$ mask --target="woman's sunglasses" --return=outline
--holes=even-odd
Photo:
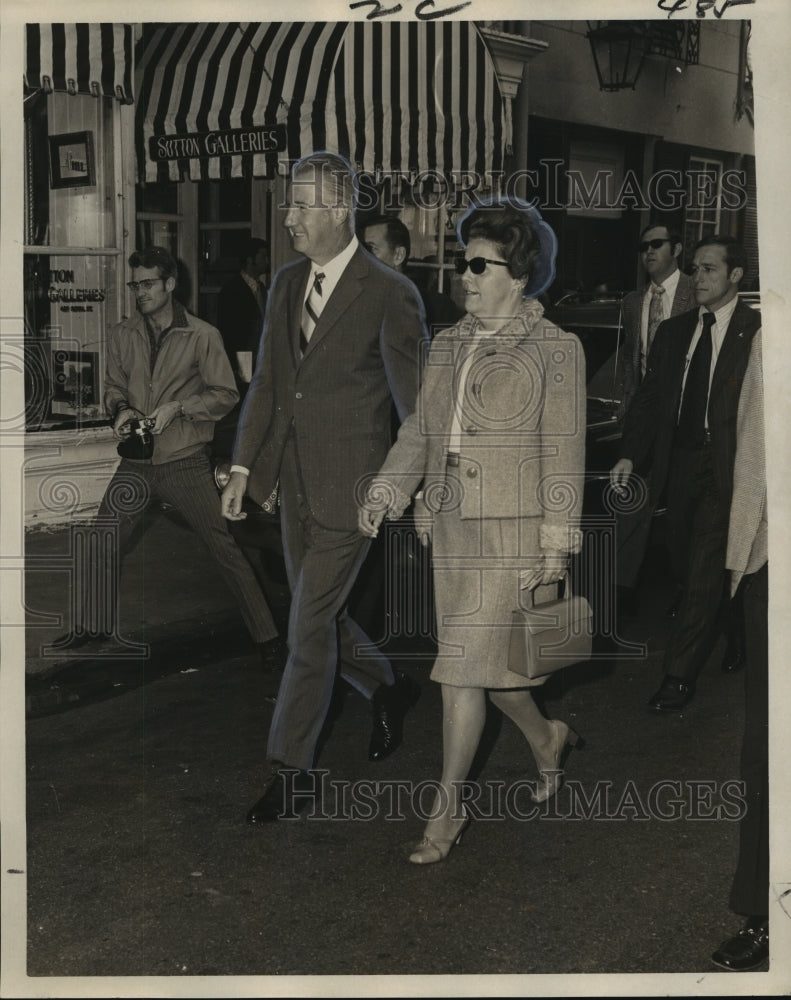
[[[491,264],[501,266],[508,266],[507,262],[499,260],[494,260],[482,257],[475,257],[469,260],[462,257],[458,257],[455,262],[456,270],[459,275],[463,275],[466,271],[468,267],[473,274],[478,275],[483,273],[487,264]]]

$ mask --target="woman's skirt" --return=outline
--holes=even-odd
[[[547,678],[531,681],[507,668],[512,612],[519,607],[531,606],[530,592],[520,588],[519,571],[533,567],[540,556],[539,537],[540,518],[461,519],[457,509],[435,514],[432,545],[438,652],[430,677],[440,683],[456,686],[503,689],[539,685]],[[534,590],[537,603],[557,596],[557,585]]]

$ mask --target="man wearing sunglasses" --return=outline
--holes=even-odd
[[[664,679],[648,705],[655,712],[679,711],[694,696],[697,677],[713,650],[726,605],[725,564],[736,442],[736,418],[741,387],[754,336],[761,324],[760,314],[738,300],[738,290],[746,269],[746,253],[734,237],[714,234],[701,240],[696,247],[692,267],[697,307],[667,321],[660,327],[649,355],[647,373],[626,415],[620,459],[611,470],[611,483],[618,492],[626,487],[633,472],[649,466],[650,505],[667,490],[667,538],[676,577],[682,584],[678,614],[664,654]]]
[[[648,283],[644,288],[632,292],[624,297],[622,308],[624,339],[618,360],[617,385],[621,391],[622,413],[626,411],[645,374],[648,353],[660,322],[695,306],[694,288],[691,279],[678,268],[682,247],[680,236],[665,225],[649,224],[641,234],[637,249]]]
[[[642,266],[648,278],[648,285],[625,295],[622,306],[623,342],[619,353],[616,377],[616,392],[620,392],[621,416],[625,415],[645,375],[648,354],[660,323],[694,307],[695,298],[692,280],[678,268],[682,247],[680,236],[665,225],[651,223],[642,231],[637,249]],[[616,611],[620,614],[634,614],[637,610],[637,580],[645,556],[654,508],[646,503],[641,510],[622,514],[618,521],[616,567],[617,601]]]
[[[117,442],[133,442],[133,426],[146,417],[154,443],[149,455],[123,456],[128,449],[120,445],[121,461],[106,490],[99,511],[99,521],[118,525],[118,562],[123,559],[134,530],[154,496],[176,508],[208,548],[222,577],[236,598],[249,632],[260,649],[265,665],[272,668],[277,631],[267,603],[250,566],[234,540],[219,509],[207,448],[213,437],[215,423],[229,411],[239,398],[232,371],[218,330],[189,313],[175,297],[177,266],[171,255],[161,246],[134,252],[128,259],[133,279],[128,282],[137,310],[108,334],[104,402]],[[54,645],[70,649],[116,633],[115,608],[99,608],[101,629],[98,621],[88,621],[98,609],[76,608],[72,635]]]

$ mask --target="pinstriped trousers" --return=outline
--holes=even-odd
[[[330,703],[338,668],[343,678],[369,699],[380,685],[392,685],[395,679],[390,663],[346,610],[347,599],[371,544],[359,531],[332,530],[319,525],[309,512],[292,439],[288,440],[280,469],[281,515],[286,565],[292,594],[288,636],[289,653],[280,687],[269,733],[267,756],[270,760],[305,770],[313,767],[316,748]]]
[[[122,459],[103,496],[97,520],[117,519],[119,544],[118,557],[120,563],[128,550],[133,533],[151,501],[156,497],[174,506],[207,547],[221,575],[237,600],[246,625],[254,642],[264,642],[276,636],[277,630],[266,600],[250,565],[230,533],[227,523],[221,512],[220,498],[214,484],[208,455],[203,450],[185,458],[158,465]]]

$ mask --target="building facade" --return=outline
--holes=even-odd
[[[757,248],[753,133],[745,99],[748,23],[727,21],[700,23],[691,50],[686,33],[679,46],[648,44],[634,89],[600,90],[587,22],[355,22],[347,23],[279,23],[28,25],[26,30],[25,123],[25,214],[26,524],[57,523],[92,514],[118,459],[102,406],[105,337],[107,329],[135,307],[125,288],[128,256],[137,245],[166,245],[181,264],[178,294],[188,308],[214,323],[219,287],[238,267],[241,247],[250,235],[269,240],[273,271],[292,256],[282,219],[289,165],[317,148],[338,149],[362,172],[360,217],[385,211],[400,215],[412,232],[412,272],[455,296],[455,222],[472,199],[507,192],[535,201],[559,234],[560,258],[552,299],[569,287],[629,289],[640,279],[634,245],[645,221],[659,217],[682,230],[686,248],[707,231],[730,231]]]

